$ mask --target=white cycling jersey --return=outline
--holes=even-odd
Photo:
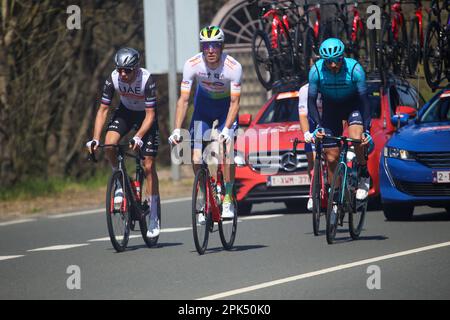
[[[299,114],[302,115],[308,115],[308,93],[309,83],[307,83],[301,87],[299,91],[299,102],[298,106]],[[320,116],[322,115],[322,98],[320,93],[319,92],[316,102],[317,100],[317,106]]]
[[[118,70],[114,70],[105,82],[102,97],[102,103],[109,106],[110,105],[115,91],[119,92],[121,104],[128,109],[135,111],[143,111],[147,108],[154,108],[156,105],[156,85],[149,71],[143,68],[139,68],[137,71],[136,78],[131,84],[121,81]]]
[[[190,93],[194,79],[196,78],[198,82],[198,86],[196,95],[200,94],[208,98],[215,99],[220,99],[227,98],[231,96],[239,96],[241,91],[242,65],[232,57],[224,53],[222,53],[220,66],[216,69],[211,69],[207,66],[202,53],[199,53],[186,61],[183,71],[183,79],[181,85],[181,93]]]

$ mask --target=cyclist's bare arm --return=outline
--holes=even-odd
[[[231,95],[230,100],[230,106],[227,117],[225,125],[225,127],[230,128],[231,128],[233,124],[236,119],[237,115],[239,111],[240,105],[240,96],[238,95]]]
[[[141,126],[134,136],[136,136],[142,139],[142,138],[147,132],[151,127],[154,121],[155,117],[155,109],[153,108],[146,108],[145,113],[146,111],[146,114]]]
[[[183,122],[185,118],[188,107],[188,105],[190,94],[189,92],[184,92],[182,91],[179,98],[177,102],[174,127],[175,129],[183,127],[182,126]]]
[[[96,117],[95,122],[93,137],[94,140],[96,140],[100,141],[100,139],[103,127],[106,121],[108,112],[109,106],[102,103],[99,107]],[[97,149],[97,145],[93,147],[94,151]]]

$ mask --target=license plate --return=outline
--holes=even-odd
[[[267,185],[270,186],[274,187],[283,186],[292,186],[309,185],[310,183],[309,175],[305,174],[303,175],[295,175],[275,176],[271,176],[268,178]]]
[[[433,171],[433,183],[450,183],[450,171]]]

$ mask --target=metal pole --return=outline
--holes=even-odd
[[[166,0],[167,18],[168,42],[169,63],[168,74],[168,84],[169,104],[170,124],[171,132],[173,131],[174,127],[176,107],[177,95],[177,77],[176,54],[176,36],[175,29],[176,31],[175,18],[175,0]],[[172,162],[171,165],[171,171],[172,179],[176,181],[180,180],[180,167]]]

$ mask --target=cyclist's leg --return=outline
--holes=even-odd
[[[329,104],[327,108],[323,110],[323,124],[325,131],[326,135],[338,136],[342,135],[343,129],[342,120],[342,113],[338,105],[333,105]],[[339,160],[339,151],[338,143],[334,141],[328,140],[324,137],[323,146],[323,151],[325,155],[327,161],[328,171],[328,184],[332,185],[331,184],[335,170]]]
[[[235,167],[233,153],[233,148],[235,135],[238,128],[238,123],[237,118],[233,123],[230,129],[230,134],[232,138],[230,142],[226,144],[226,150],[223,150],[222,144],[219,149],[220,151],[220,159],[222,160],[223,166],[224,181],[226,190],[226,195],[233,196],[232,192],[234,181],[235,171]],[[222,131],[225,125],[226,119],[226,115],[219,119],[219,123],[217,129],[220,131]]]
[[[132,126],[131,121],[130,113],[127,112],[121,104],[112,117],[108,125],[105,140],[105,144],[118,144],[121,138],[128,133]],[[117,150],[114,148],[105,148],[105,152],[106,156],[110,163],[113,169],[118,167],[117,156]]]

